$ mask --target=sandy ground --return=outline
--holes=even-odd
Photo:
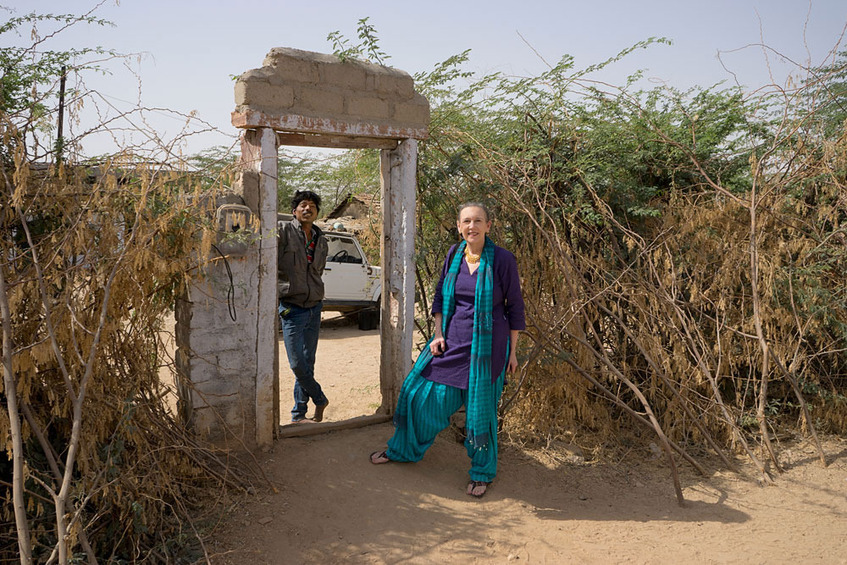
[[[465,495],[468,461],[462,446],[448,437],[440,437],[420,463],[374,466],[368,462],[368,453],[383,446],[393,430],[389,423],[308,437],[279,440],[271,452],[260,457],[261,468],[279,492],[267,488],[232,501],[206,548],[214,564],[263,564],[522,563],[529,564],[598,563],[804,563],[847,564],[847,438],[827,438],[828,468],[821,467],[808,440],[781,445],[786,472],[777,476],[774,486],[759,486],[753,474],[716,471],[704,478],[685,467],[681,468],[686,507],[678,507],[668,469],[648,451],[624,453],[618,461],[589,463],[567,451],[528,452],[506,445],[501,448],[499,476],[481,501]],[[360,332],[354,325],[327,324],[322,328],[317,367],[318,379],[331,401],[325,420],[336,421],[372,413],[378,405],[378,331]],[[292,378],[281,350],[283,419],[289,418]]]

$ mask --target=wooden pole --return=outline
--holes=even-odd
[[[63,127],[64,119],[66,80],[67,70],[64,64],[61,69],[61,73],[59,95],[58,122],[56,145],[56,156],[55,161],[57,165],[63,161],[64,145]]]

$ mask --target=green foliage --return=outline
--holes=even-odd
[[[100,47],[76,48],[60,51],[43,49],[42,42],[73,25],[82,24],[105,26],[112,23],[90,16],[38,14],[34,13],[12,17],[0,25],[0,36],[19,35],[29,32],[32,41],[16,47],[14,40],[10,41],[11,45],[0,49],[0,108],[6,121],[5,127],[13,127],[22,131],[24,139],[33,128],[43,132],[51,131],[55,126],[51,121],[51,103],[58,94],[58,84],[61,76],[85,71],[102,72],[102,68],[98,63],[85,61],[95,56],[99,58],[116,56],[115,52]],[[58,28],[42,36],[39,31],[39,26],[52,26]],[[77,93],[71,88],[66,94],[67,99],[72,99]],[[12,156],[7,152],[1,156],[7,162]]]
[[[379,151],[361,149],[328,154],[293,153],[281,150],[278,159],[278,210],[282,213],[290,213],[288,206],[294,193],[298,190],[310,190],[323,196],[322,213],[326,214],[349,195],[363,193],[373,194],[379,190]],[[207,149],[186,158],[191,170],[186,177],[196,181],[203,191],[213,190],[218,191],[231,189],[238,169],[239,157],[238,153],[229,148],[219,146]]]
[[[163,319],[173,307],[175,297],[195,269],[206,217],[204,208],[190,203],[204,200],[198,188],[221,189],[229,163],[222,154],[203,154],[195,164],[208,168],[208,176],[184,174],[169,166],[139,164],[140,159],[130,154],[104,159],[92,168],[57,160],[41,142],[43,132],[52,133],[57,85],[63,73],[101,70],[91,59],[113,56],[113,52],[99,48],[58,51],[46,49],[46,41],[75,24],[105,25],[109,22],[86,16],[29,14],[0,24],[0,34],[20,34],[28,26],[32,30],[28,46],[0,48],[0,152],[3,182],[0,186],[0,273],[2,277],[4,386],[0,391],[0,436],[5,453],[0,458],[0,498],[11,501],[11,484],[24,486],[25,516],[34,562],[46,562],[56,547],[67,545],[69,562],[179,562],[193,542],[183,531],[184,520],[191,520],[186,504],[202,495],[213,473],[209,465],[223,467],[212,449],[197,443],[166,404],[171,391],[160,377],[160,369],[173,362],[165,352]],[[9,502],[0,509],[0,561],[19,561],[15,515]],[[73,517],[67,537],[60,539],[58,522]],[[13,457],[23,462],[25,475],[16,475],[10,463]],[[66,477],[70,488],[66,497],[55,496]],[[23,422],[21,432],[14,432],[12,422]],[[12,397],[25,415],[13,411]]]
[[[229,148],[221,146],[215,146],[188,157],[186,161],[204,190],[218,189],[222,186],[231,186],[237,169],[239,155]]]
[[[284,155],[280,158],[278,202],[280,212],[291,212],[286,208],[295,190],[311,190],[321,195],[323,199],[321,214],[325,215],[348,195],[378,190],[379,159],[377,150],[352,150],[330,155]]]
[[[334,54],[343,62],[352,59],[364,60],[383,66],[390,57],[380,49],[376,30],[374,26],[368,23],[368,17],[359,20],[357,26],[357,34],[360,41],[354,45],[338,31],[334,31],[328,34],[327,41],[331,42]]]
[[[789,417],[833,431],[847,429],[844,393],[847,383],[847,300],[843,283],[846,162],[844,139],[845,78],[844,53],[831,65],[811,70],[801,88],[776,95],[712,86],[682,91],[665,86],[644,89],[641,72],[633,73],[621,87],[595,81],[593,75],[636,51],[670,43],[664,38],[650,38],[583,70],[567,55],[539,76],[477,75],[465,69],[471,53],[467,50],[415,76],[416,87],[431,103],[430,137],[419,144],[417,236],[417,300],[420,312],[426,312],[447,248],[456,241],[455,210],[462,201],[486,201],[495,212],[494,238],[516,253],[521,268],[530,327],[523,351],[530,351],[524,389],[518,392],[506,428],[518,438],[546,437],[578,426],[608,431],[621,404],[656,413],[659,427],[675,441],[746,445],[746,438]],[[752,325],[758,316],[776,361],[764,365]],[[594,376],[590,387],[618,400],[610,406],[587,393],[585,375]],[[793,382],[802,374],[804,398],[795,395]],[[757,398],[762,381],[770,381],[769,397]],[[428,316],[418,321],[425,335],[432,331]],[[752,308],[754,289],[763,302],[755,313]],[[758,258],[756,272],[750,269],[752,248]]]
[[[772,423],[803,412],[789,381],[803,370],[807,379],[835,395],[814,394],[808,402],[818,404],[817,422],[830,430],[846,429],[847,419],[841,398],[847,384],[844,274],[844,139],[821,142],[822,137],[800,135],[811,116],[825,117],[831,126],[842,100],[800,108],[790,100],[751,96],[736,88],[695,88],[684,92],[665,87],[639,90],[639,72],[619,88],[596,84],[590,75],[637,49],[665,41],[648,40],[600,64],[577,70],[568,56],[539,77],[476,76],[463,70],[469,52],[450,58],[430,73],[416,74],[417,85],[433,102],[430,138],[419,145],[418,301],[425,311],[447,247],[454,241],[455,208],[462,200],[488,201],[495,213],[494,237],[517,254],[521,269],[530,328],[524,351],[536,351],[527,369],[527,384],[510,413],[511,433],[524,438],[550,435],[577,426],[608,430],[610,409],[588,396],[579,369],[604,376],[592,387],[607,386],[607,394],[641,411],[645,405],[613,375],[619,371],[642,393],[664,429],[675,440],[718,438],[719,443],[760,429],[756,393],[761,378],[773,381],[763,416]],[[750,206],[759,210],[759,284],[766,296],[763,321],[772,350],[792,369],[761,374],[760,348],[751,339]],[[830,69],[827,93],[835,93],[842,76]],[[723,419],[717,407],[726,402],[738,418]],[[695,427],[681,406],[702,418]]]
[[[810,71],[810,77],[804,81],[804,87],[801,91],[805,109],[810,113],[812,126],[826,139],[833,140],[842,135],[847,121],[847,51],[840,51],[832,63]]]
[[[587,106],[580,109],[581,154],[579,158],[585,181],[592,186],[599,196],[629,221],[658,216],[669,196],[677,191],[708,191],[708,183],[713,180],[732,192],[743,192],[750,186],[748,162],[750,153],[747,117],[748,110],[741,92],[735,89],[722,90],[696,89],[685,92],[663,87],[630,95],[624,94],[611,99],[602,93],[593,92]]]

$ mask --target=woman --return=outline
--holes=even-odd
[[[394,419],[396,429],[385,450],[372,453],[370,459],[374,465],[395,461],[419,461],[432,444],[438,433],[449,425],[450,416],[462,406],[466,406],[466,448],[471,461],[467,494],[481,498],[496,475],[497,463],[497,412],[506,372],[513,373],[517,368],[516,348],[519,332],[525,329],[524,307],[515,257],[511,252],[494,245],[487,235],[491,228],[490,213],[482,203],[470,202],[459,207],[457,227],[463,241],[452,247],[445,262],[433,301],[432,312],[435,322],[435,334],[421,353],[403,385]]]

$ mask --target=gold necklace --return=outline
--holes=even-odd
[[[480,262],[481,258],[481,254],[472,254],[467,246],[465,249],[465,256],[467,263],[471,264],[475,264]]]

